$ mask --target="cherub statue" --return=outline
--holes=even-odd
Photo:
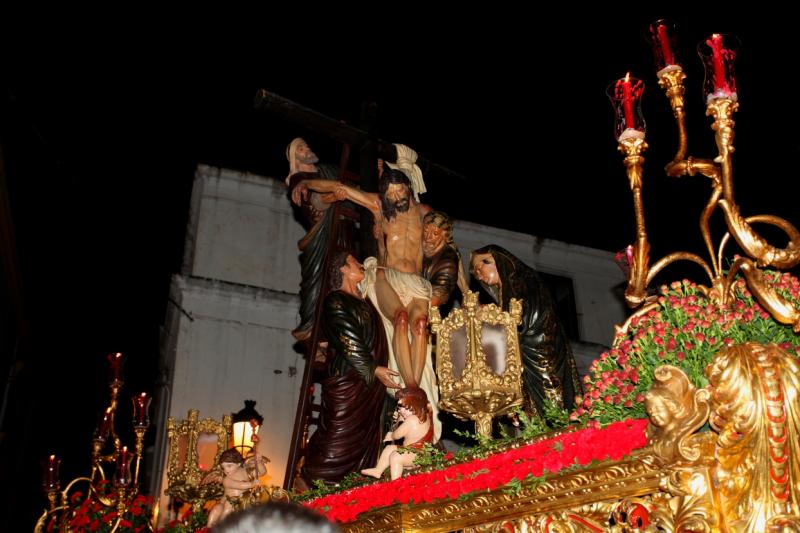
[[[421,450],[425,443],[433,443],[433,429],[431,412],[426,393],[421,389],[416,387],[402,388],[396,395],[398,402],[395,416],[402,420],[400,426],[386,434],[384,441],[389,443],[382,452],[375,467],[361,470],[362,475],[380,478],[387,467],[390,467],[390,476],[393,481],[402,475],[404,469],[412,466],[417,454],[414,450]],[[393,441],[403,438],[403,446],[396,446]]]
[[[668,460],[679,457],[688,460],[696,459],[699,452],[686,439],[705,422],[709,412],[708,391],[696,389],[682,370],[667,364],[655,369],[653,385],[645,395],[645,409],[650,419],[646,432],[649,440],[658,454]]]
[[[216,472],[206,477],[215,476],[217,481],[221,481],[224,491],[222,499],[210,509],[207,527],[211,527],[235,510],[242,509],[253,500],[257,499],[254,489],[260,487],[259,477],[266,473],[266,465],[267,459],[257,453],[258,435],[253,435],[252,440],[254,444],[254,454],[245,460],[239,451],[234,448],[230,448],[221,454]]]

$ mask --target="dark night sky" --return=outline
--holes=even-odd
[[[87,461],[89,451],[64,441],[88,442],[104,396],[102,355],[119,349],[129,354],[128,381],[133,389],[151,389],[170,276],[179,270],[194,167],[202,163],[283,178],[287,169],[284,148],[294,135],[304,135],[324,161],[337,161],[340,147],[295,125],[253,111],[252,99],[260,86],[337,119],[357,124],[362,101],[378,102],[378,136],[414,147],[421,155],[463,174],[467,181],[428,175],[426,202],[458,218],[608,250],[619,250],[634,239],[633,211],[627,181],[613,135],[613,113],[604,92],[608,84],[628,71],[646,81],[643,111],[648,124],[645,200],[654,259],[680,247],[703,253],[696,220],[710,190],[704,178],[667,179],[661,170],[676,148],[675,129],[668,103],[657,85],[644,30],[649,21],[666,16],[678,21],[686,71],[690,153],[705,158],[716,153],[702,101],[702,67],[693,47],[711,32],[735,32],[743,42],[737,66],[741,110],[736,116],[735,192],[745,215],[769,212],[796,222],[798,137],[794,127],[800,117],[790,82],[797,47],[793,18],[747,15],[693,19],[678,12],[627,14],[605,11],[616,20],[600,24],[594,14],[523,20],[515,14],[460,13],[458,19],[411,14],[407,20],[352,27],[312,24],[313,31],[287,30],[303,20],[299,15],[266,19],[258,31],[217,20],[195,23],[94,27],[90,30],[66,24],[36,24],[3,34],[0,127],[22,276],[25,315],[30,328],[22,353],[26,368],[12,393],[5,430],[19,436],[4,453],[35,437],[38,419],[53,418],[55,434],[49,443],[27,442],[26,459],[58,449],[72,465]],[[75,419],[61,415],[67,397],[75,407]]]

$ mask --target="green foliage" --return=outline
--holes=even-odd
[[[325,495],[376,482],[379,481],[371,477],[364,476],[358,472],[351,472],[344,477],[339,483],[327,483],[319,479],[313,481],[311,489],[301,493],[293,492],[290,493],[290,500],[298,502],[309,501]]]

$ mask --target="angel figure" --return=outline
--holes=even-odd
[[[393,481],[402,475],[404,468],[412,467],[417,455],[416,450],[422,450],[426,443],[433,443],[433,428],[430,410],[426,393],[421,389],[416,387],[402,388],[395,396],[398,400],[397,413],[402,422],[396,430],[387,432],[383,442],[393,443],[387,445],[382,452],[375,467],[361,470],[361,474],[377,478],[381,477],[386,468],[390,467],[390,476]],[[403,446],[396,446],[393,441],[403,438]]]
[[[259,478],[267,472],[266,465],[267,459],[257,453],[256,446],[258,439],[258,435],[253,435],[252,440],[254,444],[254,454],[245,459],[237,449],[231,448],[223,452],[220,457],[218,466],[206,478],[203,482],[217,481],[222,483],[224,492],[220,501],[213,506],[209,512],[207,527],[211,527],[235,510],[245,508],[250,502],[258,500],[257,490],[260,486]]]

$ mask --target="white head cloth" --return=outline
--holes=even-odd
[[[419,194],[425,193],[427,190],[424,183],[422,171],[416,163],[418,156],[414,150],[405,145],[393,143],[397,150],[397,163],[393,163],[385,162],[390,168],[400,170],[409,178],[413,194],[416,201],[419,202]]]
[[[286,185],[288,186],[290,177],[299,171],[299,165],[297,161],[296,154],[296,150],[300,143],[306,143],[303,139],[298,137],[291,141],[287,148],[286,152],[286,156],[289,162],[289,172],[285,180]]]

